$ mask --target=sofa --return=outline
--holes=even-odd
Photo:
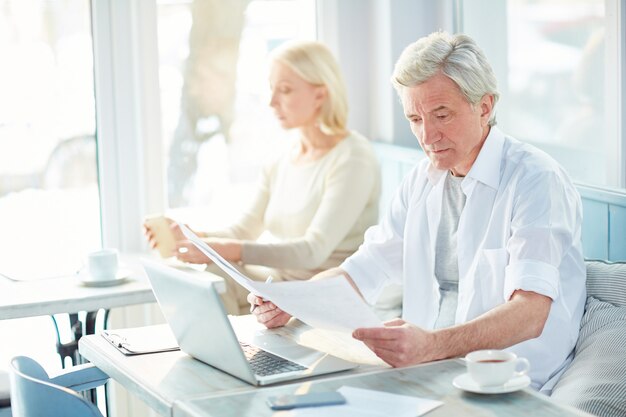
[[[551,396],[555,400],[601,417],[626,417],[626,262],[587,261],[587,298],[585,312],[581,321],[580,333],[576,345],[574,358],[553,389]]]

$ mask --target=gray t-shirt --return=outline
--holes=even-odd
[[[445,180],[440,223],[437,236],[435,260],[435,273],[440,289],[440,302],[439,315],[435,324],[435,329],[449,327],[454,325],[458,301],[458,283],[459,279],[457,241],[457,231],[460,216],[466,201],[466,197],[462,190],[461,185],[464,177],[456,177],[448,173]]]

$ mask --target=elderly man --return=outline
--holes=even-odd
[[[506,135],[496,127],[494,108],[498,98],[495,76],[483,53],[470,37],[438,32],[419,40],[406,48],[397,62],[392,79],[413,132],[427,156],[402,182],[382,223],[367,230],[363,246],[339,267],[317,275],[314,279],[342,274],[367,301],[374,303],[387,283],[404,283],[403,318],[386,323],[386,327],[356,329],[352,336],[362,341],[377,355],[392,366],[403,366],[464,355],[471,351],[490,348],[510,350],[530,360],[533,387],[548,392],[570,360],[577,337],[585,299],[585,272],[581,244],[581,199],[563,169],[548,155]],[[290,317],[272,304],[250,296],[249,301],[260,306],[254,310],[258,320],[269,327],[284,325]]]

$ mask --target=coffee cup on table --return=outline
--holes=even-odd
[[[97,281],[115,280],[119,265],[118,252],[116,249],[102,249],[88,253],[86,261],[90,280]]]
[[[522,376],[527,374],[530,368],[530,364],[528,360],[524,358],[518,358],[517,355],[511,352],[500,350],[481,350],[469,353],[465,358],[468,374],[478,385],[482,387],[503,385],[513,378]]]

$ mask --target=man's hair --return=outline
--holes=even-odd
[[[310,41],[297,41],[283,44],[272,53],[271,58],[272,62],[279,62],[287,65],[308,83],[318,86],[325,86],[327,91],[327,97],[320,110],[320,127],[324,133],[331,134],[343,133],[346,129],[348,114],[348,104],[345,84],[338,64],[329,49],[323,43]]]
[[[499,97],[496,78],[491,67],[482,51],[471,37],[461,34],[451,35],[445,32],[435,32],[414,42],[404,49],[395,66],[391,81],[399,95],[404,87],[415,87],[441,72],[455,82],[469,103],[473,105],[477,104],[486,93],[494,97],[494,109]],[[495,112],[493,109],[488,123],[491,127],[496,124]]]

